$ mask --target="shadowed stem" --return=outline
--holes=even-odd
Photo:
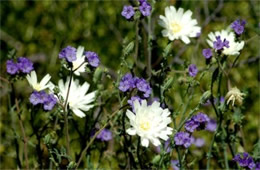
[[[138,141],[137,150],[137,156],[139,164],[141,169],[145,168],[144,167],[142,163],[140,152],[140,149],[141,139],[142,138],[138,137]]]
[[[26,136],[26,135],[23,123],[21,119],[21,111],[19,106],[18,101],[19,100],[15,99],[15,103],[18,114],[19,122],[23,137],[24,147],[24,153],[25,159],[26,169],[29,169],[28,153],[28,147],[27,149],[28,139]]]
[[[104,126],[98,130],[91,139],[87,145],[84,149],[80,156],[79,160],[78,161],[75,169],[77,169],[78,168],[80,164],[88,149],[94,141],[97,136],[98,135],[100,134],[102,130],[106,128],[106,126],[108,126],[110,121],[119,111],[123,109],[127,106],[129,106],[127,105],[129,104],[125,105],[121,107],[117,110],[110,115],[112,116],[110,116],[105,124],[106,125],[102,125]]]

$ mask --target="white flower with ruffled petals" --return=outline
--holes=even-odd
[[[165,7],[165,16],[161,15],[160,16],[159,24],[163,27],[165,28],[162,32],[163,36],[168,38],[172,41],[176,39],[181,39],[185,44],[189,44],[190,42],[189,36],[190,37],[196,37],[198,32],[199,33],[201,32],[201,28],[197,25],[197,20],[191,18],[192,14],[193,13],[189,10],[188,9],[185,13],[183,8],[179,8],[176,12],[175,6]]]
[[[135,100],[134,105],[135,113],[129,110],[127,110],[126,114],[129,119],[130,119],[130,123],[132,127],[128,129],[127,130],[126,132],[130,135],[139,135],[141,138],[141,142],[142,146],[148,147],[149,145],[149,140],[154,146],[159,146],[161,143],[159,139],[159,138],[165,140],[165,141],[169,138],[168,135],[172,134],[172,128],[166,126],[172,122],[170,116],[169,118],[170,113],[168,109],[163,109],[160,107],[160,103],[156,101],[154,101],[152,105],[147,106],[147,102],[146,100],[142,100],[140,105],[139,100]]]
[[[33,71],[29,74],[27,74],[26,78],[31,87],[35,90],[38,91],[44,90],[50,87],[50,82],[49,82],[51,78],[52,77],[48,74],[44,76],[42,80],[38,83],[37,78],[36,72],[34,71]]]
[[[225,47],[224,46],[223,53],[223,54],[228,55],[238,55],[240,54],[240,50],[242,50],[244,46],[244,41],[238,42],[235,41],[235,35],[234,33],[227,30],[222,30],[220,31],[214,32],[214,33],[212,32],[208,34],[208,38],[207,42],[209,45],[209,46],[213,48],[213,42],[216,41],[216,36],[220,36],[221,40],[223,41],[225,38],[229,43],[229,48]]]
[[[70,90],[68,98],[68,104],[70,108],[76,116],[81,117],[81,118],[85,116],[85,113],[82,111],[88,111],[95,105],[91,104],[95,99],[96,95],[96,93],[95,91],[87,94],[87,92],[89,88],[90,85],[86,82],[83,83],[85,84],[80,85],[78,80],[75,80],[75,82],[72,78]],[[65,101],[66,98],[69,85],[69,77],[64,85],[64,83],[63,80],[59,80],[58,85],[60,91],[59,95],[61,95]]]
[[[84,47],[80,46],[77,48],[76,59],[76,60],[72,62],[73,70],[77,69],[78,70],[74,71],[74,74],[79,76],[81,74],[79,73],[84,73],[85,71],[85,67],[87,64],[87,62],[85,62]],[[82,64],[83,63],[85,64]]]

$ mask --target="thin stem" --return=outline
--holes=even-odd
[[[129,105],[125,105],[119,108],[119,109],[112,113],[110,117],[109,117],[107,121],[103,126],[103,127],[98,130],[91,139],[87,145],[84,149],[80,156],[79,161],[78,159],[77,165],[75,169],[77,169],[79,166],[82,160],[86,153],[86,152],[91,145],[94,141],[98,134],[100,134],[103,129],[106,128],[106,127],[109,123],[112,118],[121,110],[125,108],[125,107]]]
[[[134,38],[136,38],[135,41],[135,49],[134,60],[137,65],[138,50],[139,48],[139,39],[138,41],[139,35],[139,20],[137,20],[136,22],[135,31],[136,36],[135,34],[136,37]]]
[[[85,62],[85,61],[81,63],[77,68],[72,71],[73,73],[81,67]]]
[[[141,141],[140,137],[138,137],[138,141],[137,150],[137,156],[140,167],[141,169],[145,168],[143,166],[141,157],[140,152],[140,145]]]
[[[23,123],[21,119],[21,111],[19,106],[18,101],[19,100],[15,99],[15,103],[18,114],[19,122],[23,137],[24,147],[24,152],[26,167],[26,169],[29,169],[28,153],[28,147],[27,149],[28,139],[26,135]]]
[[[180,167],[181,170],[183,169],[181,157],[180,151],[178,145],[176,148],[178,156],[179,163]]]

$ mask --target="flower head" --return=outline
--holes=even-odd
[[[245,27],[246,22],[247,21],[238,19],[236,20],[231,24],[231,28],[234,30],[237,35],[241,35],[244,31],[244,27]]]
[[[180,168],[179,161],[177,160],[171,160],[171,166],[173,170],[179,170]]]
[[[205,129],[212,132],[216,131],[217,127],[217,124],[215,120],[213,119],[211,119],[207,122],[206,127]]]
[[[120,91],[125,92],[133,88],[134,84],[134,80],[133,79],[132,74],[128,73],[127,74],[123,76],[120,82],[119,86],[119,90],[122,90]]]
[[[241,156],[241,154],[234,155],[236,156],[233,158],[233,161],[235,161],[242,167],[249,167],[247,168],[251,169],[255,168],[256,165],[255,164],[252,157],[246,152],[245,152],[242,154],[244,156]]]
[[[201,112],[199,113],[198,114],[191,117],[191,119],[185,122],[185,129],[190,132],[194,132],[194,130],[204,129],[203,128],[205,127],[206,123],[208,123],[210,119],[209,118],[207,115]]]
[[[102,141],[108,141],[112,139],[113,138],[112,133],[109,129],[103,129],[97,136],[96,138],[101,140]]]
[[[236,87],[233,88],[232,87],[226,95],[225,99],[227,99],[227,103],[228,105],[231,101],[232,102],[232,106],[234,106],[234,104],[237,104],[238,106],[242,105],[243,101],[243,96],[245,96],[245,94],[240,92],[240,90]]]
[[[100,63],[99,57],[98,57],[97,53],[90,51],[86,51],[88,52],[85,52],[86,59],[88,62],[92,67],[98,67]]]
[[[150,90],[152,90],[149,84],[145,79],[141,78],[139,79],[138,79],[135,81],[137,89],[142,92],[144,92],[144,97],[147,98],[149,97],[152,91]]]
[[[139,9],[143,16],[147,16],[151,15],[151,11],[152,9],[151,5],[147,2],[142,2],[140,6],[139,5]]]
[[[175,134],[174,139],[176,145],[181,146],[185,146],[183,147],[188,148],[192,143],[192,139],[189,133],[185,132],[179,132]]]
[[[202,138],[196,138],[193,143],[196,147],[200,147],[204,146],[205,142],[206,141]]]
[[[72,70],[74,70],[73,74],[74,73],[76,75],[80,75],[80,73],[84,73],[85,71],[85,67],[87,64],[85,61],[85,56],[83,55],[84,51],[84,47],[80,46],[79,46],[76,51],[76,59],[72,61]]]
[[[27,58],[23,57],[19,57],[17,60],[17,64],[19,69],[22,73],[29,73],[34,69],[32,61]]]
[[[206,59],[210,59],[212,56],[212,52],[210,48],[206,48],[208,49],[203,49],[202,53],[203,55]]]
[[[71,83],[70,92],[68,98],[68,103],[70,108],[76,116],[81,117],[81,118],[85,116],[85,113],[82,111],[87,111],[93,107],[95,105],[91,104],[95,99],[96,93],[95,91],[88,94],[86,94],[88,90],[90,85],[85,81],[83,85],[80,85],[78,80],[74,80],[72,79]],[[60,92],[59,96],[60,95],[62,96],[65,101],[67,94],[67,93],[69,86],[69,77],[66,82],[65,84],[63,81],[64,80],[59,80],[58,85]]]
[[[26,76],[26,78],[28,82],[33,89],[37,91],[41,91],[45,89],[50,87],[49,81],[51,78],[51,76],[49,74],[45,75],[43,79],[38,83],[37,78],[36,72],[34,71],[31,72],[31,73]]]
[[[135,114],[129,110],[127,110],[126,114],[129,119],[130,119],[131,128],[127,129],[128,130],[126,132],[130,135],[139,135],[141,138],[141,145],[147,147],[149,146],[149,140],[154,145],[158,147],[161,143],[159,139],[160,138],[166,141],[167,140],[169,139],[168,134],[169,136],[172,132],[172,128],[166,126],[171,122],[171,118],[169,117],[170,113],[168,109],[163,109],[160,107],[160,103],[156,101],[151,105],[148,106],[146,100],[142,100],[140,104],[136,99],[134,102]]]
[[[200,123],[195,121],[192,119],[188,120],[185,124],[185,129],[190,132],[194,132],[200,125]]]
[[[49,96],[48,95],[47,93],[43,91],[39,91],[38,93],[38,91],[34,91],[30,96],[29,101],[30,99],[30,102],[34,105],[42,104],[47,100],[45,99]]]
[[[131,106],[133,111],[135,112],[134,109],[134,101],[137,100],[140,104],[141,102],[141,98],[138,96],[132,96],[130,100],[128,100],[128,104]]]
[[[122,10],[121,15],[125,17],[127,19],[133,18],[131,17],[134,16],[135,12],[133,7],[129,5],[130,6],[125,5],[123,8],[123,12]]]
[[[228,55],[236,55],[240,54],[240,50],[243,49],[244,45],[244,41],[238,42],[235,41],[235,36],[233,32],[230,32],[226,30],[221,30],[223,31],[212,32],[208,34],[209,40],[208,38],[207,42],[209,45],[211,47],[215,49],[216,49],[216,51],[221,49],[223,54]]]
[[[8,73],[12,75],[13,75],[19,72],[19,68],[17,64],[14,62],[12,61],[14,60],[7,60],[6,64],[6,68],[7,72]]]
[[[162,32],[163,36],[168,38],[172,41],[176,39],[181,39],[185,44],[189,44],[191,42],[190,41],[189,37],[196,37],[198,32],[201,32],[201,28],[197,25],[197,20],[191,18],[192,14],[193,13],[189,10],[185,12],[183,8],[179,8],[177,11],[174,6],[170,6],[165,8],[165,16],[160,15],[160,18],[159,23],[164,29]]]
[[[191,66],[190,64],[188,68],[189,74],[191,77],[195,77],[197,75],[198,71],[198,70],[195,64],[191,64]]]
[[[53,94],[49,94],[46,98],[43,104],[45,104],[43,106],[44,110],[45,110],[49,111],[53,109],[53,108],[56,104],[57,103],[57,99]]]
[[[59,58],[64,59],[66,59],[67,62],[72,62],[76,60],[76,50],[77,52],[76,48],[75,48],[71,46],[67,46],[66,48],[62,49],[62,50],[59,54]]]

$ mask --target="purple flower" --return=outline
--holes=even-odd
[[[17,60],[17,64],[19,69],[22,73],[29,73],[34,69],[33,67],[33,63],[27,58],[23,57],[19,57]]]
[[[223,45],[224,47],[229,48],[230,46],[229,45],[229,41],[225,39],[224,38]]]
[[[181,146],[181,145],[185,147],[186,148],[187,148],[192,144],[192,140],[189,133],[185,132],[179,132],[175,134],[174,138],[175,144]]]
[[[126,19],[130,19],[133,15],[134,17],[135,12],[133,7],[129,5],[130,6],[125,5],[123,8],[123,12],[122,10],[121,15],[125,17]]]
[[[255,170],[260,170],[260,162],[258,162],[254,165],[256,165],[255,168]]]
[[[171,166],[173,170],[179,170],[179,161],[177,160],[171,160]]]
[[[193,120],[200,123],[206,123],[210,120],[209,117],[205,114],[201,112],[197,114],[198,115],[193,116]]]
[[[111,131],[107,129],[103,129],[97,136],[96,138],[101,140],[102,141],[108,141],[112,139],[113,137],[112,136],[112,132]]]
[[[89,64],[93,67],[98,67],[100,63],[99,57],[98,56],[95,52],[89,51],[88,51],[84,53]]]
[[[138,102],[141,103],[141,98],[138,96],[132,96],[130,100],[128,100],[128,104],[131,105],[133,111],[135,112],[134,109],[134,101],[136,100],[140,101]]]
[[[7,72],[8,73],[12,75],[16,74],[19,70],[19,68],[17,64],[12,61],[14,60],[7,60],[6,64],[6,68]]]
[[[196,38],[199,38],[201,36],[201,32],[197,32],[196,34]]]
[[[47,94],[43,91],[38,92],[36,91],[35,91],[30,95],[30,99],[29,97],[30,102],[34,105],[42,104],[47,100],[48,96],[48,94]]]
[[[144,97],[147,98],[150,96],[152,88],[151,90],[151,88],[149,84],[145,79],[141,78],[139,79],[137,79],[136,82],[136,86],[139,91],[144,92]]]
[[[145,2],[147,2],[147,0],[139,0],[140,5]]]
[[[231,24],[231,28],[234,30],[237,35],[241,35],[244,31],[244,27],[245,27],[246,22],[247,21],[238,19],[236,20]]]
[[[71,46],[67,46],[67,47],[62,49],[62,50],[59,54],[59,58],[62,59],[66,59],[67,62],[72,62],[76,60],[76,50],[77,52],[76,48],[75,48]]]
[[[191,132],[195,132],[193,131],[196,130],[200,125],[200,123],[195,121],[192,119],[188,120],[185,124],[185,128],[187,131],[193,133]]]
[[[127,73],[127,74],[123,76],[120,82],[119,86],[119,90],[121,90],[123,92],[129,91],[128,90],[133,88],[134,84],[134,81],[132,75],[129,73]]]
[[[191,64],[191,66],[190,64],[188,68],[189,74],[191,77],[195,77],[197,75],[198,71],[198,70],[195,64]]]
[[[217,124],[215,120],[213,119],[211,119],[207,122],[206,127],[205,129],[212,132],[216,131],[217,127]]]
[[[205,142],[206,141],[202,138],[196,138],[193,143],[196,147],[200,147],[204,146]]]
[[[140,8],[139,9],[143,16],[149,16],[151,13],[152,8],[150,4],[148,2],[144,2],[140,4],[142,5],[138,7]]]
[[[256,164],[254,162],[252,157],[246,152],[244,152],[242,157],[241,158],[241,154],[234,155],[236,156],[233,158],[233,161],[235,161],[242,167],[249,167],[247,168],[251,169],[255,168]]]
[[[44,110],[48,110],[48,111],[52,110],[55,105],[56,105],[57,101],[57,100],[53,94],[49,94],[46,98],[43,106]]]
[[[216,41],[213,42],[213,45],[214,49],[218,50],[222,50],[224,46],[223,42],[221,40],[220,36],[216,36]]]
[[[212,56],[212,52],[210,48],[206,48],[208,49],[203,49],[202,53],[203,55],[206,59],[210,59]]]

